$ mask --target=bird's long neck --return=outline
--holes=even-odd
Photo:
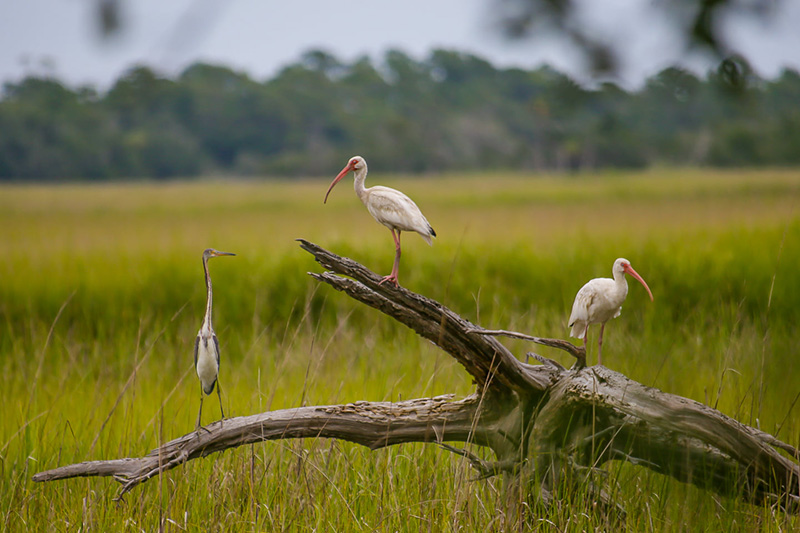
[[[368,193],[369,189],[365,187],[365,180],[368,172],[366,166],[363,167],[354,171],[354,188],[356,193],[363,203],[366,205],[366,200]]]
[[[616,291],[619,297],[624,300],[627,295],[628,290],[628,286],[626,277],[624,272],[615,271],[613,274],[614,278]]]
[[[207,289],[207,303],[205,315],[203,323],[203,329],[212,330],[212,286],[207,259],[203,258],[203,264]]]

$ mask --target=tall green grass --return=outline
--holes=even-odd
[[[29,481],[35,471],[84,460],[142,455],[162,442],[192,431],[199,399],[191,352],[206,300],[199,255],[210,246],[239,255],[210,262],[215,292],[215,327],[222,345],[221,383],[226,412],[234,416],[294,406],[472,392],[471,378],[448,356],[393,321],[310,279],[305,272],[321,270],[293,239],[301,236],[386,274],[395,252],[388,231],[375,223],[351,191],[341,184],[323,206],[327,179],[299,183],[226,182],[48,187],[3,187],[0,196],[0,351],[4,412],[0,420],[0,521],[5,529],[155,530],[162,524],[171,529],[252,530],[505,530],[515,523],[502,502],[502,479],[475,482],[465,461],[429,445],[405,445],[372,452],[352,445],[324,440],[274,442],[238,449],[187,464],[136,489],[120,505],[110,502],[118,486],[109,479],[79,479],[40,485]],[[607,326],[604,363],[641,382],[702,401],[793,444],[800,444],[798,334],[800,311],[800,172],[722,173],[689,171],[562,178],[507,175],[444,176],[424,181],[398,176],[370,176],[370,182],[399,187],[416,200],[440,235],[431,249],[415,235],[404,235],[400,280],[405,287],[436,299],[482,326],[567,338],[566,322],[576,290],[591,277],[608,276],[615,257],[626,256],[654,290],[654,302],[633,282],[621,316]],[[610,465],[609,486],[628,510],[629,530],[787,530],[799,523],[774,511],[718,498],[630,465]],[[537,512],[534,527],[574,530],[617,528],[581,505],[581,493],[564,495],[571,506]],[[533,347],[517,340],[506,344],[521,357]],[[204,423],[218,417],[215,401],[207,401]],[[570,363],[561,353],[535,348],[548,356]]]

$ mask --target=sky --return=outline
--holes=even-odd
[[[564,38],[546,36],[518,41],[507,41],[497,29],[495,0],[407,0],[391,2],[373,0],[121,0],[123,29],[111,38],[101,38],[97,18],[98,0],[0,0],[0,83],[14,82],[29,74],[54,76],[70,86],[90,85],[104,91],[130,67],[144,64],[167,76],[174,76],[196,61],[223,64],[263,82],[312,49],[323,49],[346,63],[365,55],[377,61],[387,49],[399,49],[420,61],[433,49],[442,48],[473,53],[500,67],[536,68],[546,63],[582,81],[592,81],[584,58],[576,47]],[[619,44],[620,68],[615,81],[628,88],[640,87],[644,79],[676,63],[703,75],[717,60],[699,53],[687,53],[659,5],[670,0],[576,0],[581,7],[580,16],[599,38],[609,37]],[[747,15],[726,16],[721,23],[730,48],[745,55],[759,75],[769,78],[779,75],[783,68],[800,69],[800,0],[772,0],[775,6],[768,25]]]

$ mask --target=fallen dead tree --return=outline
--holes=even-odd
[[[269,440],[314,437],[342,439],[374,449],[406,442],[434,442],[467,458],[481,476],[506,475],[509,487],[521,488],[531,497],[551,502],[557,489],[574,482],[583,482],[596,505],[621,511],[593,477],[608,460],[627,461],[720,494],[741,498],[753,503],[768,503],[796,513],[800,505],[800,451],[768,434],[741,423],[705,405],[646,386],[602,366],[586,367],[584,349],[562,340],[532,337],[518,333],[480,329],[434,300],[388,284],[379,285],[381,277],[357,263],[302,240],[301,245],[328,271],[309,275],[403,323],[454,357],[474,379],[477,392],[463,399],[444,396],[395,402],[367,402],[280,410],[223,420],[162,445],[144,457],[83,462],[38,473],[32,479],[40,482],[84,476],[111,476],[122,484],[120,496],[150,478],[193,459],[238,446]],[[570,370],[549,359],[534,354],[540,365],[522,363],[494,337],[500,335],[514,336],[567,351],[577,360]],[[490,448],[497,459],[489,462],[449,443],[461,442]]]

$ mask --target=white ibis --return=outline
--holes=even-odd
[[[584,340],[584,348],[586,348],[588,328],[591,324],[601,324],[598,343],[598,364],[602,364],[601,356],[602,352],[602,340],[605,323],[621,314],[621,307],[628,293],[628,287],[625,274],[629,274],[639,281],[646,289],[652,302],[653,296],[647,284],[643,279],[631,266],[629,261],[623,258],[618,258],[613,265],[613,279],[605,278],[595,278],[586,283],[577,293],[569,320],[570,336]]]
[[[352,170],[354,174],[354,187],[356,193],[375,220],[390,229],[395,243],[396,254],[392,271],[390,275],[383,277],[380,284],[389,281],[398,286],[398,273],[401,250],[400,236],[402,231],[413,231],[419,234],[431,246],[436,233],[418,207],[409,197],[401,192],[391,188],[380,186],[365,188],[364,184],[368,170],[366,162],[363,157],[353,156],[331,184],[325,196],[325,204],[331,191],[338,182]]]
[[[213,391],[216,383],[221,413],[221,418],[225,419],[221,399],[221,389],[217,382],[220,362],[220,352],[218,340],[212,326],[212,286],[208,266],[208,261],[211,257],[228,256],[234,256],[234,253],[221,252],[214,249],[206,249],[203,253],[202,259],[207,289],[207,305],[203,322],[196,339],[194,349],[194,361],[197,375],[200,380],[201,387],[200,406],[197,421],[196,428],[200,427],[204,394],[209,396]]]

